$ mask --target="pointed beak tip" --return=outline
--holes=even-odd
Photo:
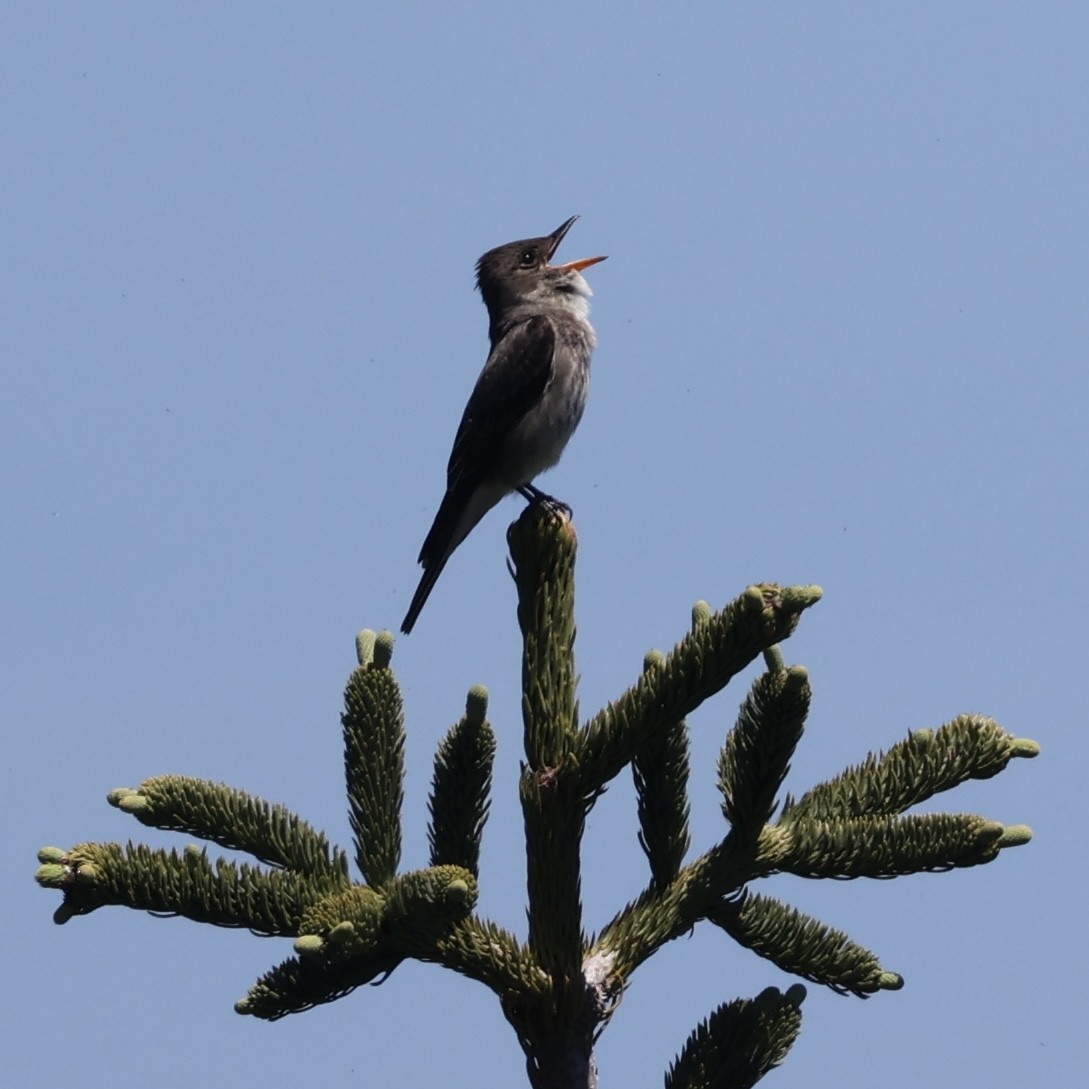
[[[551,243],[548,247],[548,259],[550,260],[556,252],[570,228],[579,216],[576,215],[571,217],[547,237]]]

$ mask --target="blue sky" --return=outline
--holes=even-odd
[[[486,319],[471,277],[481,251],[581,215],[560,256],[610,255],[589,273],[599,340],[589,410],[560,467],[540,483],[573,505],[579,537],[579,698],[587,715],[634,680],[646,650],[675,643],[697,598],[721,605],[754,581],[820,583],[827,594],[783,650],[812,671],[814,708],[787,785],[795,793],[914,730],[978,710],[1042,744],[1042,757],[937,801],[1035,829],[1035,841],[978,870],[878,883],[769,882],[766,888],[871,946],[907,986],[862,1003],[809,987],[803,1035],[769,1086],[1068,1085],[1085,1071],[1084,843],[1076,831],[1085,762],[1086,544],[1089,120],[1085,4],[690,4],[682,8],[557,4],[10,4],[0,51],[5,392],[0,404],[3,816],[8,962],[0,1015],[18,1036],[0,1057],[4,1085],[259,1084],[520,1085],[523,1058],[489,991],[431,966],[405,965],[382,987],[271,1026],[234,1015],[231,1005],[289,944],[113,909],[55,927],[56,900],[31,882],[37,847],[92,839],[172,843],[105,806],[106,790],[170,771],[222,780],[291,806],[347,846],[338,714],[358,628],[396,628],[416,582],[415,557],[440,497],[452,433],[486,352]],[[395,646],[410,728],[405,866],[425,862],[425,798],[434,748],[474,683],[487,684],[500,742],[479,909],[523,934],[524,872],[516,783],[520,746],[517,631],[503,535],[520,506],[510,499],[486,519],[451,561],[413,634]],[[791,981],[709,929],[670,946],[640,970],[598,1048],[602,1085],[654,1085],[692,1027],[721,1001]],[[645,881],[630,787],[622,777],[590,816],[584,880],[586,927],[599,928]],[[704,851],[722,832],[713,761],[746,687],[736,683],[693,717],[693,848]]]

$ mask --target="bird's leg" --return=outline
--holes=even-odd
[[[563,516],[569,520],[572,515],[572,508],[567,504],[545,493],[528,482],[516,488],[518,492],[531,504],[541,504],[551,513]]]

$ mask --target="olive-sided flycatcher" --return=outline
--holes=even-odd
[[[588,391],[590,358],[597,339],[588,319],[590,288],[580,271],[606,258],[598,256],[555,266],[549,263],[577,216],[570,218],[548,236],[509,243],[486,252],[477,263],[477,284],[488,312],[491,350],[464,411],[448,463],[446,492],[418,557],[424,571],[400,630],[409,633],[449,557],[487,512],[508,494],[517,490],[530,502],[550,499],[531,484],[537,475],[555,465],[582,418]]]

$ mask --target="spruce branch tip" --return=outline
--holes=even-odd
[[[691,613],[691,627],[694,632],[700,625],[710,620],[715,612],[707,601],[700,599],[693,605]]]
[[[480,725],[486,720],[489,698],[489,690],[483,685],[478,684],[473,686],[467,694],[465,716],[467,721],[473,725]]]
[[[376,633],[370,629],[363,629],[356,635],[355,644],[358,666],[365,666],[373,660],[376,637]]]

